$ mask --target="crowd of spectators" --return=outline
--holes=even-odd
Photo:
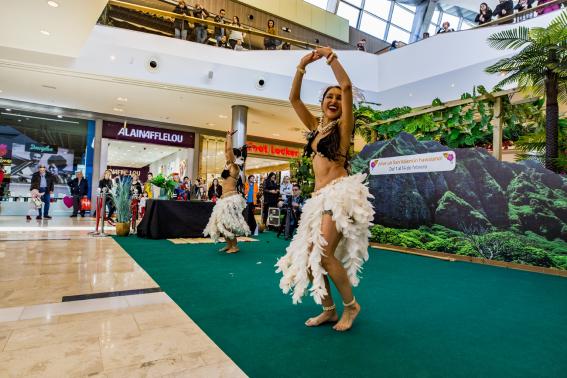
[[[497,19],[503,18],[512,15],[516,12],[523,12],[533,8],[533,7],[545,4],[554,0],[518,0],[515,6],[513,0],[500,0],[493,11],[486,2],[480,4],[479,12],[474,20],[478,25],[482,25]],[[553,4],[537,10],[537,12],[530,13],[530,12],[521,15],[516,21],[521,21],[534,17],[537,15],[545,14],[560,9],[561,5],[557,4]],[[511,19],[504,22],[505,23],[513,23],[515,19]]]
[[[231,21],[227,18],[225,9],[220,9],[215,17],[198,2],[191,8],[187,4],[184,0],[179,0],[173,11],[173,13],[192,17],[205,20],[213,17],[213,21],[220,25],[216,25],[213,30],[213,35],[209,36],[208,28],[206,24],[202,24],[197,22],[193,23],[193,29],[187,20],[175,19],[174,24],[174,34],[175,38],[186,40],[190,40],[198,43],[207,44],[212,37],[218,47],[236,50],[245,50],[244,43],[246,33],[241,30],[222,27],[222,25],[243,28],[238,16],[233,16]],[[268,20],[265,32],[271,35],[264,38],[264,48],[267,50],[276,50],[280,45],[282,50],[289,50],[291,46],[277,38],[277,30],[273,19]]]

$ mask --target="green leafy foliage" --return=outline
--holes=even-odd
[[[176,183],[173,179],[171,175],[166,177],[161,173],[158,174],[158,175],[153,178],[150,182],[154,185],[160,188],[164,189],[165,192],[168,198],[171,198],[175,189],[176,185]]]
[[[114,203],[116,210],[116,216],[117,222],[122,223],[126,223],[130,222],[132,217],[131,208],[131,184],[129,180],[124,179],[120,179],[117,184],[114,188],[114,192],[112,194],[112,200]]]
[[[300,158],[290,159],[290,170],[292,179],[300,185],[301,189],[303,195],[308,196],[313,192],[315,183],[315,178],[312,165],[312,160],[307,157],[298,157]]]
[[[567,270],[567,243],[561,240],[550,241],[532,232],[522,234],[509,231],[498,231],[488,232],[476,235],[469,235],[437,225],[430,227],[423,226],[418,229],[401,229],[391,228],[380,225],[376,225],[371,228],[371,241],[379,243],[455,254],[485,258],[492,258],[493,260],[511,262]]]

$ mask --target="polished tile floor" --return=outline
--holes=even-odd
[[[61,302],[64,296],[157,288],[157,284],[111,238],[94,237],[88,233],[94,229],[94,222],[88,218],[57,218],[47,221],[27,221],[22,217],[0,216],[0,377],[240,377],[245,375],[165,293],[159,292]],[[113,228],[107,228],[106,232],[113,233]]]

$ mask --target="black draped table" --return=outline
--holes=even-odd
[[[154,200],[147,200],[145,213],[143,218],[137,228],[137,233],[138,237],[153,239],[188,238],[203,237],[203,232],[209,220],[214,205],[212,202],[198,201],[155,200]]]

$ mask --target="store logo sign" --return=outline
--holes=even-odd
[[[126,128],[122,127],[118,133],[118,136],[134,137],[151,141],[157,140],[167,142],[178,143],[182,143],[184,138],[183,134],[176,133],[164,132],[147,130],[132,128]]]
[[[105,138],[155,144],[176,146],[180,147],[193,148],[194,144],[195,134],[191,132],[164,129],[144,126],[139,125],[129,124],[125,128],[123,123],[104,121],[103,124],[102,136]]]
[[[27,143],[25,146],[25,151],[31,152],[48,153],[52,154],[57,152],[57,147],[55,146],[38,144],[34,143]]]
[[[296,148],[280,146],[268,144],[258,144],[248,141],[247,143],[248,149],[248,153],[270,156],[284,157],[289,158],[296,158],[300,156],[300,150]]]
[[[381,175],[398,174],[415,173],[430,172],[451,171],[455,169],[456,165],[456,155],[454,151],[448,151],[444,152],[439,152],[393,157],[376,159],[370,160],[370,175]]]

